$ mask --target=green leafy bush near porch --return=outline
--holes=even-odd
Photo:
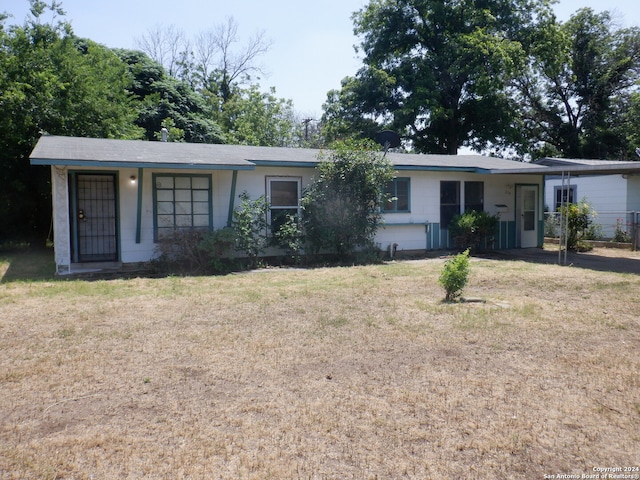
[[[499,216],[495,215],[491,215],[483,211],[470,211],[460,215],[456,215],[452,220],[449,226],[449,232],[456,246],[464,248],[469,248],[473,250],[480,250],[493,247],[492,239],[498,233],[499,221]]]

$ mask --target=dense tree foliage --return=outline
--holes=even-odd
[[[247,88],[239,89],[224,103],[213,103],[220,108],[214,114],[227,133],[229,143],[249,145],[292,146],[294,141],[294,118],[292,101],[276,98],[274,89],[269,93],[261,92],[256,84]]]
[[[581,9],[562,25],[551,18],[542,21],[532,37],[531,60],[516,81],[523,128],[531,147],[529,151],[533,156],[560,156],[571,158],[636,159],[632,149],[640,145],[637,138],[638,117],[630,113],[633,106],[632,95],[640,79],[640,28],[616,29],[608,12],[597,14],[589,9]]]
[[[639,28],[617,29],[608,12],[597,14],[589,9],[579,10],[565,24],[556,19],[547,0],[518,1],[496,0],[477,1],[407,0],[375,0],[354,14],[354,30],[360,37],[364,64],[355,76],[344,78],[341,89],[328,92],[323,119],[324,133],[329,140],[354,136],[371,138],[382,129],[393,129],[403,136],[406,146],[420,152],[455,154],[461,145],[497,154],[513,151],[520,156],[538,157],[545,155],[588,158],[635,159],[634,151],[638,146],[638,90],[640,59],[640,32]]]
[[[4,186],[0,190],[0,239],[39,236],[48,230],[50,206],[49,169],[42,167],[30,167],[28,157],[39,136],[44,133],[63,135],[130,138],[138,136],[139,132],[133,123],[135,113],[131,106],[126,90],[130,83],[126,68],[110,50],[93,42],[74,37],[68,23],[42,23],[37,20],[46,10],[42,2],[32,1],[32,18],[22,27],[14,26],[0,29],[0,182]],[[63,13],[55,2],[49,7],[59,14]]]
[[[146,140],[156,140],[158,132],[169,123],[173,127],[181,132],[180,140],[192,143],[226,143],[226,137],[220,126],[215,120],[205,98],[193,90],[188,84],[168,75],[163,66],[152,60],[143,52],[124,50],[116,50],[117,54],[128,67],[133,79],[133,83],[130,90],[134,99],[138,114],[135,123],[144,130]]]
[[[324,119],[329,137],[337,137],[355,132],[367,137],[382,126],[400,132],[416,151],[455,154],[461,145],[483,147],[498,138],[508,144],[516,140],[517,132],[513,124],[514,115],[507,88],[512,77],[523,65],[525,52],[519,39],[526,30],[532,28],[535,18],[549,8],[546,1],[533,2],[526,0],[447,1],[437,0],[375,0],[354,15],[355,33],[360,36],[364,65],[355,76],[344,80],[341,91],[329,93]]]

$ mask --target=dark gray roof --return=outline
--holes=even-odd
[[[30,156],[32,165],[98,166],[107,167],[150,167],[180,169],[222,169],[249,170],[261,165],[278,166],[302,166],[313,167],[318,163],[321,150],[311,149],[230,145],[200,144],[85,138],[57,136],[42,136]],[[573,175],[611,174],[618,173],[640,173],[640,162],[627,162],[595,160],[546,158],[535,163],[526,163],[479,155],[441,155],[409,154],[388,152],[387,156],[397,170],[458,171],[479,173],[555,175],[569,172]]]
[[[318,155],[322,150],[312,149],[181,143],[85,138],[57,136],[42,136],[30,156],[33,165],[105,166],[114,167],[157,167],[187,169],[253,169],[257,165],[288,166],[315,166],[318,162]],[[434,155],[389,153],[388,157],[398,170],[464,171],[482,173],[489,173],[504,169],[510,169],[522,172],[531,168],[529,164],[491,157],[476,155]]]
[[[595,175],[628,174],[640,174],[640,162],[636,161],[618,161],[579,159],[544,158],[529,164],[530,168],[526,173],[534,174],[557,175],[568,174],[572,176]],[[504,170],[491,172],[493,173],[518,173],[508,169]]]
[[[525,170],[530,168],[530,164],[493,157],[478,155],[453,155],[419,154],[388,153],[388,157],[396,168],[400,170],[421,170],[419,169],[451,171],[450,170],[475,172],[478,173],[489,173],[493,170],[508,169]]]
[[[198,144],[87,138],[56,136],[42,136],[29,157],[33,165],[70,165],[126,167],[151,167],[210,169],[253,169],[254,165],[238,156],[224,154],[224,147],[205,144]],[[223,147],[223,151],[220,155],[212,147]]]

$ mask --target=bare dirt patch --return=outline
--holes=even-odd
[[[637,466],[640,455],[640,307],[639,276],[526,262],[475,259],[465,295],[484,301],[443,305],[444,293],[437,283],[442,261],[426,260],[365,267],[306,270],[274,270],[254,275],[96,281],[4,283],[0,288],[0,478],[383,478],[542,478],[546,474],[589,474],[599,466]]]

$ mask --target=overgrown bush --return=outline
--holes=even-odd
[[[623,219],[616,219],[616,225],[613,237],[611,241],[614,242],[624,243],[628,243],[632,241],[632,237],[629,235],[624,227]]]
[[[460,215],[454,216],[449,226],[449,231],[455,245],[462,248],[469,248],[472,250],[481,250],[485,248],[492,248],[492,241],[494,236],[498,233],[499,221],[499,216],[495,215],[491,215],[483,211],[470,211]]]
[[[223,273],[232,270],[232,254],[235,243],[235,232],[228,227],[210,232],[202,229],[187,229],[179,230],[158,240],[156,244],[156,248],[159,255],[151,264],[157,271],[164,273],[192,274]]]
[[[303,196],[302,203],[304,227],[311,250],[316,254],[322,250],[335,255],[342,261],[353,259],[357,251],[370,248],[381,220],[380,202],[385,200],[385,186],[394,176],[393,167],[373,145],[360,142],[343,142],[335,145],[326,158],[321,156],[312,182]]]
[[[204,253],[209,268],[212,273],[226,273],[232,269],[232,257],[233,251],[236,241],[236,236],[235,232],[232,228],[227,227],[206,233],[198,246],[199,251]]]
[[[234,210],[233,217],[232,227],[235,233],[235,247],[236,251],[244,253],[248,260],[248,267],[254,267],[257,265],[259,256],[263,254],[268,244],[267,237],[267,216],[269,205],[264,195],[256,199],[251,199],[247,192],[243,192],[240,196],[241,204]]]
[[[602,240],[604,237],[604,231],[602,225],[599,223],[597,223],[592,220],[590,224],[584,233],[584,240]]]
[[[544,236],[551,238],[557,238],[559,235],[559,216],[555,214],[549,214],[545,214],[544,229]]]
[[[445,301],[450,302],[456,300],[461,294],[467,283],[470,270],[469,249],[467,249],[463,252],[456,255],[445,262],[444,266],[439,278],[439,283],[445,290]]]
[[[209,262],[207,254],[198,248],[207,231],[200,229],[182,229],[174,231],[171,235],[166,235],[158,239],[156,243],[156,250],[158,254],[152,265],[156,270],[165,273],[176,273],[187,274],[202,273],[207,269]]]
[[[305,241],[302,225],[297,215],[287,214],[285,220],[274,234],[274,244],[279,247],[285,250],[287,257],[295,263],[300,263]]]

